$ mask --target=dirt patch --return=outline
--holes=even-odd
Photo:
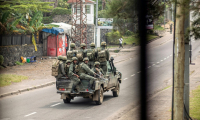
[[[45,58],[46,59],[37,58],[37,62],[30,63],[26,63],[23,65],[18,65],[10,67],[5,68],[0,70],[0,74],[12,74],[28,76],[29,79],[47,79],[50,75],[51,77],[51,69],[53,62],[57,59],[53,59]]]

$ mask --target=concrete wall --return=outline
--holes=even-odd
[[[35,49],[34,45],[28,45],[22,46],[22,45],[6,46],[1,46],[0,49],[0,55],[3,55],[4,59],[4,64],[7,65],[8,65],[9,62],[14,63],[17,61],[20,61],[21,62],[20,56],[21,58],[21,56],[26,57],[37,56],[35,57],[42,56],[43,54],[43,45],[41,44],[37,44],[37,51],[35,51]]]

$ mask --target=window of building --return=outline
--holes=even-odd
[[[90,14],[90,5],[86,5],[86,13],[89,14]]]
[[[80,6],[77,6],[77,14],[80,14]],[[74,5],[74,14],[76,11],[76,9]]]

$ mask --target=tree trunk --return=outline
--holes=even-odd
[[[184,25],[185,15],[183,11],[184,10],[184,6],[183,4],[184,0],[177,0],[178,4],[179,2],[180,4],[176,6],[177,11],[176,13],[176,17],[175,40],[175,49],[174,66],[174,111],[173,109],[174,114],[173,116],[174,120],[183,120],[184,104],[183,98],[184,96],[184,70],[185,56],[185,52],[184,29]]]

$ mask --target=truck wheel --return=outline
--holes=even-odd
[[[62,100],[64,101],[62,102],[66,103],[70,103],[71,99],[67,98]]]
[[[103,92],[103,88],[101,86],[100,89],[98,91],[98,101],[95,101],[97,105],[101,105],[103,102],[103,97],[104,99]]]
[[[117,86],[113,91],[113,97],[118,97],[119,96],[120,88],[120,83],[118,82]]]

